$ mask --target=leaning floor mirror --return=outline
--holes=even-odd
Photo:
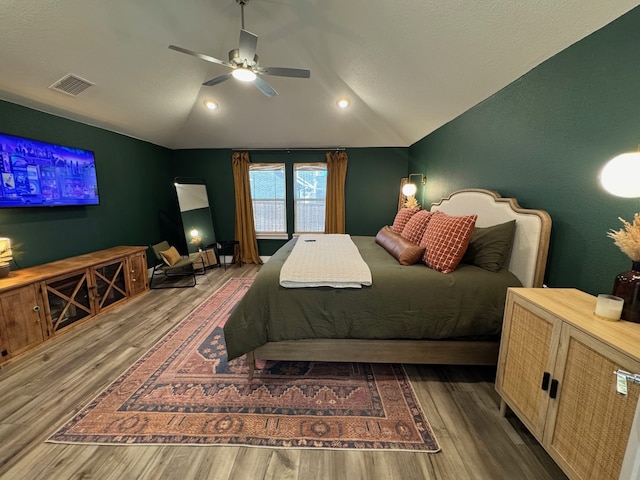
[[[206,184],[203,179],[196,178],[176,177],[174,180],[184,233],[189,253],[195,252],[209,248],[216,243],[210,207],[208,199]]]

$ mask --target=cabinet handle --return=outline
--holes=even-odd
[[[544,372],[541,386],[542,390],[547,391],[549,387],[550,379],[551,381],[551,376],[549,372]]]
[[[558,381],[555,379],[554,378],[551,382],[551,386],[549,394],[550,398],[555,399],[557,395],[558,385]]]
[[[33,307],[33,311],[35,312],[39,312],[40,311],[40,307],[37,305]]]

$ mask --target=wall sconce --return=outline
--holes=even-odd
[[[612,194],[620,197],[631,198],[640,197],[640,144],[637,152],[624,153],[615,157],[605,164],[600,173],[599,178],[601,184],[605,190]]]
[[[421,174],[410,174],[407,182],[402,187],[402,193],[406,198],[404,205],[407,208],[414,208],[418,206],[418,203],[415,196],[418,190],[417,183],[419,182],[422,186],[426,185],[426,177]],[[412,177],[420,177],[420,179],[412,180]]]

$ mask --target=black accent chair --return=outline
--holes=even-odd
[[[175,288],[188,288],[196,286],[196,274],[201,274],[205,273],[204,264],[201,253],[197,252],[187,256],[183,256],[173,264],[169,265],[165,262],[160,253],[168,250],[171,247],[167,241],[163,241],[157,244],[149,246],[156,259],[150,281],[150,289]],[[188,284],[174,281],[177,278],[184,278],[189,276],[191,280]],[[162,281],[158,281],[158,276],[164,277]]]

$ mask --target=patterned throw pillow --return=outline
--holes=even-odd
[[[172,245],[169,249],[159,252],[160,255],[165,262],[168,266],[172,266],[179,261],[181,257],[175,248]]]
[[[406,224],[412,216],[420,210],[420,206],[416,208],[401,208],[396,215],[393,223],[391,228],[396,234],[401,234]]]
[[[477,215],[461,216],[450,216],[441,212],[433,212],[420,244],[426,248],[423,260],[428,266],[440,272],[447,273],[454,271],[465,253],[475,226]]]
[[[431,215],[430,211],[422,210],[413,215],[406,224],[401,234],[402,237],[415,244],[419,244],[427,227]]]

